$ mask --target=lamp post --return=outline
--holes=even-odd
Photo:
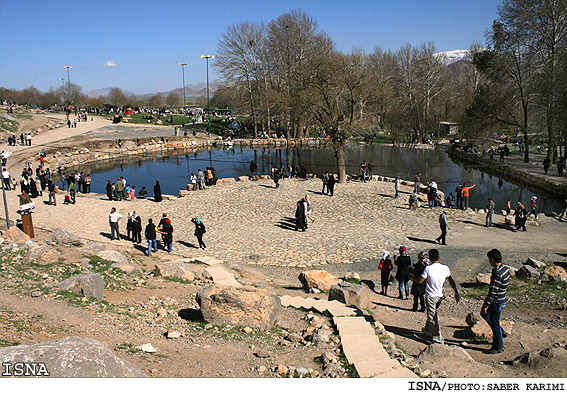
[[[61,81],[62,85],[62,90],[64,97],[64,102],[66,99],[66,97],[64,85],[65,78],[60,77],[59,80]]]
[[[68,77],[67,79],[68,83],[68,87],[69,93],[68,98],[70,102],[71,100],[71,94],[70,77],[70,69],[73,67],[71,66],[64,66],[65,69],[67,69],[67,73]]]
[[[209,59],[213,59],[216,57],[209,55],[201,55],[200,58],[202,59],[206,59],[207,67],[207,117],[208,123],[207,132],[209,136],[210,134],[210,113],[209,86],[209,78],[208,65]]]
[[[182,86],[183,98],[183,107],[185,111],[186,103],[185,84],[184,75],[184,66],[188,65],[186,64],[188,63],[177,63],[179,64],[177,65],[182,67],[183,88]]]

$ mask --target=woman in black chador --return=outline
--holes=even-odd
[[[295,214],[296,222],[295,230],[298,231],[305,231],[306,227],[306,221],[305,208],[303,203],[301,200],[297,202],[297,206]]]
[[[160,187],[159,181],[156,181],[154,188],[154,201],[157,202],[161,202],[162,200],[161,188]]]
[[[29,193],[31,198],[36,198],[40,195],[39,194],[35,180],[34,181],[33,177],[30,177],[29,180],[29,187],[30,193]]]

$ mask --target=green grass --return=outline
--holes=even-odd
[[[32,116],[28,114],[1,114],[0,119],[0,132],[16,133],[19,125],[22,120],[28,120],[32,118]],[[14,120],[7,119],[4,115],[11,116]]]
[[[159,117],[162,122],[162,125],[167,126],[178,126],[182,124],[188,124],[192,123],[192,118],[182,115],[173,114]],[[142,119],[143,116],[149,116],[149,114],[137,113],[139,114],[130,115],[126,116],[128,123],[139,124],[153,124],[157,124],[158,117],[154,115],[154,119],[150,120],[150,123],[148,123],[148,119]],[[171,118],[169,117],[173,117],[173,123],[165,122]]]
[[[167,276],[168,277],[163,277],[163,279],[169,281],[178,283],[183,284],[192,284],[192,281],[180,278],[175,277],[171,277]]]
[[[338,357],[339,361],[341,365],[347,372],[347,376],[350,378],[360,378],[360,377],[354,365],[349,363],[341,348],[341,351]]]
[[[18,341],[7,340],[5,339],[0,339],[0,348],[3,347],[7,347],[20,345],[20,342]]]
[[[523,303],[542,303],[547,302],[541,298],[540,293],[547,292],[554,294],[560,298],[567,298],[567,284],[556,282],[543,282],[539,284],[535,281],[524,279],[511,278],[507,294],[510,299],[521,301]],[[489,285],[478,285],[474,287],[465,289],[462,292],[463,296],[478,300],[483,300],[486,296],[489,289]]]

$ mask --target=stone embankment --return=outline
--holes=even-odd
[[[500,162],[496,160],[492,160],[488,157],[483,157],[478,154],[466,152],[452,148],[448,148],[447,151],[450,157],[464,163],[478,165],[484,171],[488,172],[497,176],[501,176],[505,179],[531,187],[543,190],[556,196],[563,198],[567,198],[567,182],[558,181],[549,176],[532,172],[525,168],[517,168],[507,163]]]
[[[165,142],[154,140],[137,145],[125,141],[125,146],[120,148],[104,149],[94,151],[88,148],[76,149],[63,153],[62,149],[48,154],[45,159],[46,167],[63,170],[102,161],[107,161],[161,154],[181,154],[211,148],[221,148],[226,145],[219,136],[217,139],[198,140],[183,138]],[[269,147],[298,147],[321,148],[327,146],[329,140],[313,138],[303,139],[280,139],[242,139],[232,140],[232,145],[244,148]]]

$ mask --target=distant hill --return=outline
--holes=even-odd
[[[444,56],[447,65],[463,61],[466,59],[470,52],[467,48],[466,50],[460,49],[455,50],[438,52],[434,55],[440,56]]]
[[[186,99],[196,99],[206,97],[206,83],[201,83],[196,85],[185,85],[185,91]],[[142,94],[136,96],[141,99],[148,98],[155,95],[159,95],[165,98],[171,93],[177,94],[182,97],[182,88],[178,88],[169,91],[165,91]],[[105,97],[110,93],[111,88],[105,88],[92,90],[88,93],[88,97],[97,97],[101,95]],[[211,82],[209,87],[210,93],[211,98],[216,91],[219,84],[218,82]],[[122,92],[127,96],[134,94],[132,92],[122,89]]]

